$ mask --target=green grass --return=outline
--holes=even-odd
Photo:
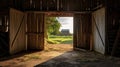
[[[49,44],[72,44],[73,40],[73,37],[71,36],[52,36],[54,35],[50,36],[49,37],[47,41]]]

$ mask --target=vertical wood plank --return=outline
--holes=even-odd
[[[24,13],[22,12],[11,8],[10,11],[10,27],[9,29],[10,33],[9,31],[10,37],[10,54],[13,54],[24,50],[26,49],[25,45],[26,47],[25,40],[25,20],[27,19],[23,19],[23,22],[22,19],[24,15]],[[13,41],[15,37],[15,35],[17,35],[16,38],[14,42]],[[18,33],[18,35],[17,33],[18,29],[20,31]],[[22,23],[21,27],[19,26],[21,25],[20,24]],[[17,28],[19,28],[19,27],[21,28],[20,29]]]
[[[74,19],[74,24],[75,22],[74,26],[75,24],[74,31],[75,29],[74,34],[74,42],[75,48],[79,48],[80,50],[80,48],[89,50],[90,49],[90,45],[91,33],[92,29],[91,24],[91,19],[90,21],[91,17],[90,19],[90,14],[75,14]]]
[[[40,13],[30,13],[32,12],[28,13],[28,16],[30,16],[28,19],[29,21],[27,23],[27,27],[28,31],[27,29],[28,42],[27,40],[28,44],[28,49],[42,50],[44,49],[44,14]],[[29,14],[30,14],[31,15],[29,15]]]

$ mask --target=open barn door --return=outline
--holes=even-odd
[[[29,49],[42,50],[44,49],[44,14],[42,13],[29,12],[31,13],[27,13],[27,48]]]
[[[89,50],[90,49],[90,45],[92,41],[91,40],[91,33],[92,29],[91,24],[92,26],[91,22],[90,18],[91,20],[90,14],[75,14],[74,17],[74,49],[85,49]]]
[[[10,14],[10,18],[9,21],[10,19],[9,28],[9,33],[10,39],[9,37],[10,41],[9,44],[10,42],[10,54],[13,54],[21,51],[26,50],[25,37],[25,29],[26,17],[24,13],[18,10],[11,8],[9,14],[10,12],[9,16]]]

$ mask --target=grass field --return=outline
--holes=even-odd
[[[49,36],[48,40],[46,41],[50,44],[72,44],[73,42],[73,37],[71,36]]]

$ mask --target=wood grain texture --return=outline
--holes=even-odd
[[[105,53],[105,33],[106,35],[105,30],[105,8],[102,8],[92,13],[92,17],[93,21],[92,19],[93,25],[93,32],[94,42],[94,46],[93,46],[95,51],[99,52],[103,54]],[[98,29],[97,30],[97,28],[98,28]],[[102,40],[101,41],[101,39],[102,39]],[[104,43],[104,44],[103,45],[103,43]]]
[[[28,49],[42,50],[44,49],[44,14],[42,13],[33,13],[29,12],[31,13],[27,13],[27,18],[28,16],[27,21],[27,41]]]
[[[90,14],[75,14],[74,17],[74,42],[75,48],[79,48],[88,49],[89,51],[90,48],[91,39],[90,41],[91,38],[91,29],[92,31],[91,23],[91,19]]]
[[[24,13],[22,12],[11,8],[10,11],[10,23],[9,27],[10,25],[9,29],[10,41],[10,54],[12,54],[25,50],[26,47],[24,46],[26,46],[25,41],[25,17],[24,19],[23,17],[24,15]],[[12,43],[14,39],[16,40],[14,42],[15,43]],[[18,29],[20,31],[18,33],[18,34],[17,33]],[[15,39],[15,35],[18,35],[16,36],[16,39]],[[21,27],[19,26],[21,25],[20,24],[22,23]],[[20,29],[17,28],[19,28],[19,27],[21,28]],[[22,19],[22,18],[23,18],[23,22]]]

